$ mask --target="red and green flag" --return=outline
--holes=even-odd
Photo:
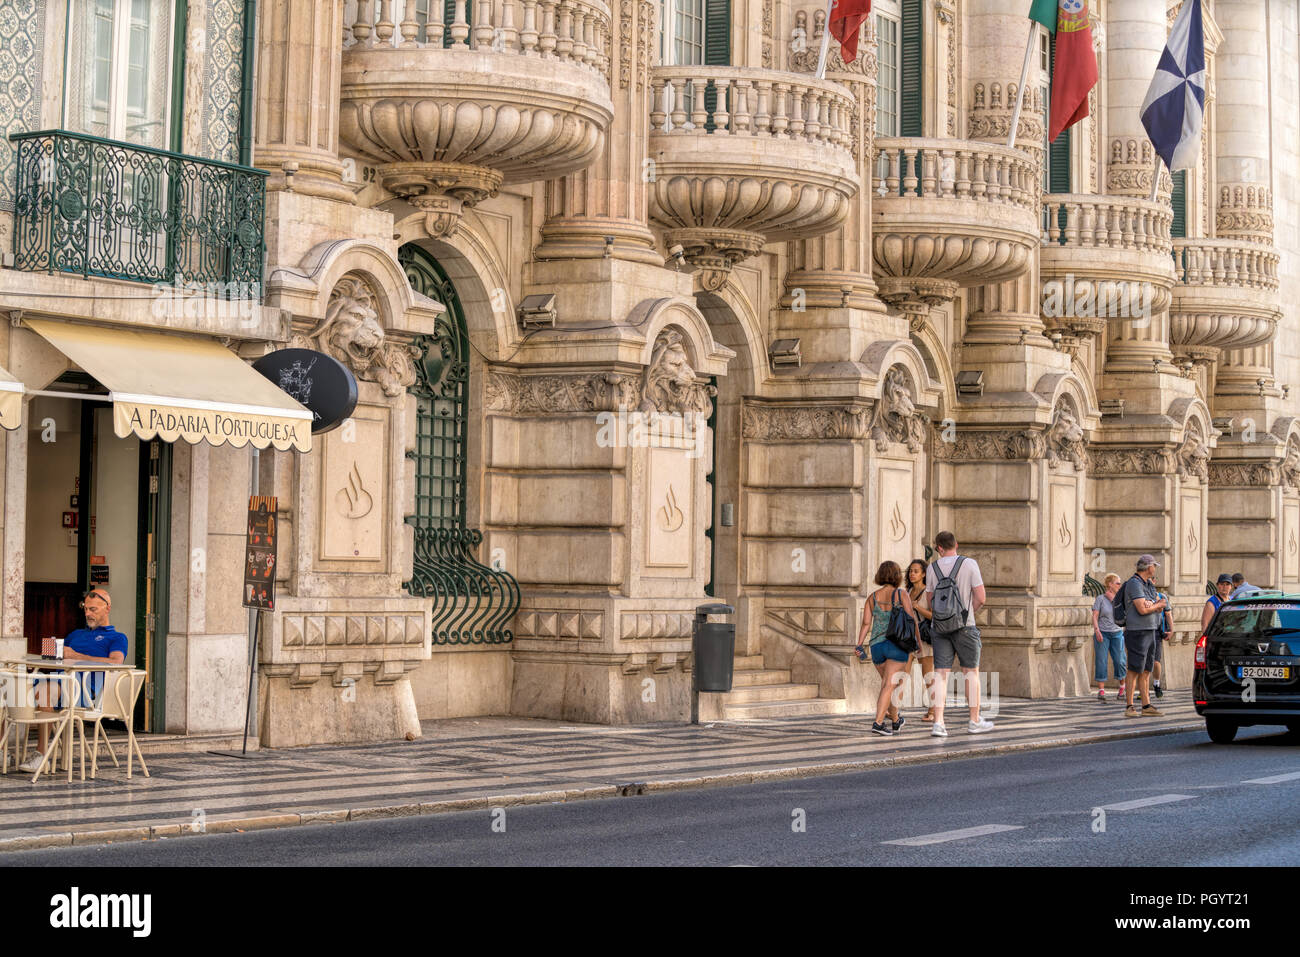
[[[1043,26],[1056,37],[1049,126],[1049,141],[1053,141],[1064,131],[1089,115],[1088,94],[1098,81],[1099,73],[1091,35],[1087,0],[1032,0],[1029,17]]]

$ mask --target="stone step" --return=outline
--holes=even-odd
[[[735,688],[724,698],[724,706],[743,703],[784,701],[816,699],[819,691],[818,685],[811,684],[784,683]]]
[[[820,698],[767,702],[752,702],[723,706],[723,720],[740,720],[847,713],[847,702],[843,699]]]
[[[733,672],[733,687],[749,687],[769,685],[787,684],[791,682],[791,674],[789,670],[762,669],[764,670],[737,670]]]
[[[739,656],[735,657],[733,666],[734,670],[761,670],[763,667],[763,655],[754,655],[752,656]]]

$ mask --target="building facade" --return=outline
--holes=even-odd
[[[1300,339],[1296,329],[1298,187],[1284,173],[1300,162],[1297,0],[1204,0],[1208,107],[1198,168],[1159,176],[1138,112],[1178,6],[1161,0],[1092,0],[1092,31],[1100,72],[1087,119],[1050,145],[1044,134],[1054,45],[1034,33],[1019,123],[1011,129],[1030,24],[1022,4],[996,0],[877,0],[853,64],[831,47],[825,79],[815,78],[825,7],[772,0],[259,0],[2,0],[0,30],[11,58],[0,65],[0,248],[1,363],[26,391],[21,423],[4,433],[2,640],[11,654],[105,564],[118,603],[133,604],[140,660],[151,671],[150,729],[195,734],[243,727],[250,627],[239,596],[247,495],[276,495],[281,533],[275,610],[262,613],[256,710],[261,741],[272,746],[418,735],[420,719],[499,713],[610,723],[682,720],[690,713],[690,636],[695,606],[716,599],[736,608],[738,688],[701,702],[711,717],[860,712],[872,706],[876,676],[851,654],[876,565],[919,557],[945,527],[981,565],[990,598],[980,613],[985,669],[1001,694],[1046,697],[1086,693],[1092,665],[1089,587],[1152,551],[1177,611],[1166,663],[1171,684],[1186,683],[1208,577],[1241,570],[1254,585],[1300,588]],[[133,430],[117,421],[133,393],[53,341],[69,327],[79,336],[164,335],[245,363],[274,348],[305,345],[340,358],[359,379],[358,410],[341,428],[298,444]]]

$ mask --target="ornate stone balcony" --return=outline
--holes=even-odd
[[[1273,247],[1236,239],[1174,239],[1173,253],[1177,283],[1172,290],[1170,341],[1176,357],[1207,360],[1217,359],[1221,350],[1244,348],[1272,341],[1280,318],[1278,270],[1279,255]]]
[[[654,68],[649,147],[654,170],[649,193],[649,218],[664,230],[667,247],[681,246],[686,261],[701,270],[701,283],[710,290],[722,287],[733,264],[758,253],[767,242],[813,237],[830,231],[843,222],[860,185],[856,170],[852,96],[839,84],[766,69],[689,66]]]
[[[872,184],[872,251],[881,298],[905,309],[927,309],[953,297],[959,287],[997,283],[1017,277],[1028,268],[1033,247],[1038,241],[1039,166],[1028,153],[993,144],[951,139],[877,138]]]
[[[1042,242],[1039,274],[1044,285],[1044,325],[1050,330],[1061,330],[1074,335],[1101,335],[1109,318],[1156,314],[1168,307],[1174,278],[1171,240],[1172,210],[1169,205],[1131,197],[1088,194],[1046,194],[1042,206]],[[1054,300],[1061,308],[1050,308]]]
[[[455,0],[453,22],[443,24],[443,3],[430,3],[427,23],[410,16],[395,25],[391,0],[381,2],[376,23],[373,0],[360,0],[357,19],[345,36],[341,84],[340,137],[347,146],[378,168],[379,184],[425,210],[430,234],[442,236],[456,229],[462,209],[495,194],[502,185],[552,179],[589,165],[599,154],[613,118],[607,49],[611,14],[603,0],[495,0],[473,3],[475,24],[466,23],[466,0]]]

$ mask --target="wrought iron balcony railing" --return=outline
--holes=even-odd
[[[202,283],[231,298],[259,298],[264,267],[265,171],[65,131],[49,130],[10,135],[18,152],[14,237],[15,267],[22,270],[72,273],[154,283]]]

